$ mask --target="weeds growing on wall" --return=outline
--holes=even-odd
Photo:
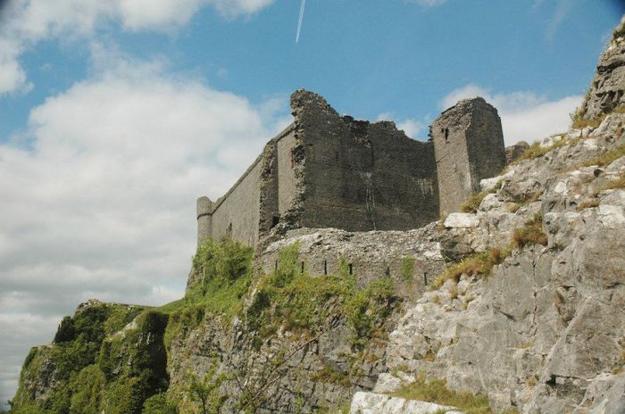
[[[252,329],[257,331],[259,341],[274,333],[281,327],[287,330],[309,336],[313,336],[321,330],[327,329],[331,317],[344,317],[354,332],[354,345],[362,345],[382,325],[395,303],[391,279],[379,279],[360,289],[356,285],[356,278],[348,273],[347,265],[339,266],[340,276],[333,275],[313,277],[301,272],[301,263],[298,259],[299,255],[299,245],[293,244],[280,251],[277,270],[272,274],[262,278],[246,315],[247,322]]]
[[[400,274],[403,280],[407,282],[411,281],[413,279],[416,263],[416,259],[411,256],[405,256],[407,257],[402,257],[401,262]]]

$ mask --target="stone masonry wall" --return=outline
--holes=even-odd
[[[506,159],[501,122],[496,110],[481,97],[469,100],[464,100],[445,111],[439,118],[435,120],[431,128],[431,135],[435,149],[440,200],[440,214],[446,214],[457,211],[470,194],[479,191],[479,183],[481,179],[498,175],[505,165]]]
[[[259,157],[245,174],[225,196],[218,200],[212,218],[212,238],[219,239],[226,236],[253,246],[257,243],[259,232],[260,206],[260,178],[262,166],[262,157]]]
[[[422,142],[410,139],[391,122],[370,123],[347,116],[342,117],[319,95],[301,90],[292,94],[291,103],[294,122],[275,138],[269,141],[263,152],[227,194],[214,203],[204,197],[198,200],[198,241],[211,237],[217,239],[225,236],[262,249],[265,245],[282,237],[287,230],[298,228],[336,228],[349,231],[406,230],[418,228],[437,219],[440,211],[456,211],[469,194],[479,190],[480,179],[497,175],[506,163],[500,120],[495,109],[480,98],[462,102],[442,114],[432,127],[433,142]]]
[[[303,164],[304,175],[304,197],[301,223],[303,227],[333,227],[352,231],[413,229],[435,220],[438,215],[434,160],[432,145],[410,139],[391,122],[380,122],[373,124],[348,117],[341,117],[318,95],[299,90],[292,96],[292,105],[296,119],[297,133],[303,143],[304,154],[297,159]]]

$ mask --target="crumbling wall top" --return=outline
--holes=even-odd
[[[338,116],[338,114],[327,102],[323,97],[313,92],[308,91],[304,89],[297,90],[291,95],[290,104],[292,111],[292,115],[298,120],[305,112],[326,112]]]

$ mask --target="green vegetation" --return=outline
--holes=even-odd
[[[156,394],[149,398],[145,401],[143,407],[142,414],[178,414],[178,410],[175,404],[167,400],[166,394],[160,393],[161,394]]]
[[[502,263],[511,252],[509,249],[504,249],[494,248],[487,252],[482,252],[466,257],[462,261],[453,264],[446,268],[432,283],[432,287],[436,289],[442,286],[446,280],[452,279],[457,283],[460,279],[461,275],[466,274],[472,276],[485,276],[489,275],[493,267],[498,264]]]
[[[253,250],[229,239],[219,242],[208,241],[199,247],[193,259],[194,284],[189,287],[184,298],[158,308],[148,308],[120,305],[94,304],[82,309],[73,317],[63,318],[51,347],[34,348],[26,358],[19,390],[15,400],[14,413],[73,414],[83,413],[174,414],[182,400],[201,408],[201,412],[216,412],[224,400],[219,393],[222,383],[230,378],[218,371],[216,362],[203,378],[189,377],[190,386],[168,391],[167,354],[176,338],[182,337],[209,316],[218,323],[230,324],[236,315],[256,333],[255,341],[258,346],[279,329],[285,329],[295,334],[292,338],[307,345],[341,319],[353,330],[353,347],[365,348],[369,340],[385,335],[384,323],[398,302],[393,293],[393,284],[389,278],[374,281],[365,286],[358,286],[346,260],[340,260],[338,276],[309,277],[299,259],[299,246],[295,244],[284,248],[279,254],[278,267],[270,274],[253,278]],[[246,409],[259,402],[267,388],[285,368],[292,355],[285,351],[260,370],[268,370],[265,380],[255,382],[250,389],[241,390],[241,408]],[[34,402],[27,387],[51,374],[50,367],[54,367],[54,383],[45,399]],[[349,385],[351,373],[332,372],[328,369],[319,372],[319,380]],[[415,258],[405,258],[402,262],[402,272],[407,280],[414,273]],[[250,300],[250,306],[243,306],[246,300]]]
[[[405,386],[391,395],[405,399],[426,401],[443,405],[453,406],[467,414],[492,414],[493,412],[490,407],[488,397],[481,395],[477,395],[467,392],[459,392],[448,389],[445,380],[435,380],[427,381],[423,375],[419,375],[414,383]],[[513,410],[508,412],[512,414]]]
[[[201,410],[201,414],[218,413],[227,397],[220,393],[220,388],[222,384],[228,377],[223,373],[217,373],[217,362],[214,360],[209,369],[201,380],[192,373],[189,374],[190,380],[189,391],[192,399],[199,404]]]
[[[416,263],[416,259],[411,256],[406,256],[401,259],[401,263],[400,274],[403,280],[407,282],[413,279]]]
[[[566,139],[562,136],[560,139],[556,140],[549,145],[543,145],[539,142],[535,142],[530,145],[523,153],[520,157],[513,162],[513,164],[520,162],[524,160],[528,160],[538,158],[543,156],[549,152],[555,149],[562,147],[566,145],[572,144],[576,141]]]
[[[299,245],[293,244],[280,251],[277,269],[273,274],[261,278],[254,298],[246,314],[248,325],[259,333],[257,345],[265,338],[277,331],[281,325],[288,330],[311,337],[328,328],[328,323],[332,316],[344,317],[354,331],[354,344],[358,346],[364,345],[368,339],[374,336],[392,310],[394,303],[393,288],[391,279],[382,279],[374,281],[362,289],[357,289],[355,277],[348,274],[347,264],[340,266],[342,276],[327,276],[311,277],[301,271],[301,264],[298,260],[299,254]]]
[[[41,347],[32,350],[25,362],[19,388],[14,401],[13,413],[97,414],[102,412],[140,414],[145,400],[156,392],[168,388],[168,378],[165,368],[165,355],[162,338],[168,316],[154,311],[121,305],[93,304],[78,311],[73,318],[68,317],[63,319],[55,336],[55,344],[50,347]],[[27,386],[43,379],[51,374],[50,367],[54,367],[54,383],[45,399],[34,401],[30,399]],[[134,329],[127,329],[123,334],[114,334],[113,327],[124,327],[127,321],[139,312]],[[148,335],[152,341],[144,340]]]
[[[252,265],[253,253],[251,248],[231,240],[225,240],[218,242],[208,240],[199,247],[193,259],[193,271],[200,276],[199,281],[192,285],[183,299],[161,306],[158,310],[169,315],[170,319],[165,335],[165,343],[168,350],[171,346],[172,340],[183,331],[187,332],[195,328],[207,315],[220,316],[224,322],[230,322],[234,316],[240,313],[243,307],[243,298],[247,293],[251,284],[253,269]]]
[[[347,387],[351,385],[350,377],[347,373],[337,370],[330,366],[326,365],[320,370],[312,375],[311,380],[318,382],[332,384],[337,384],[342,385]]]

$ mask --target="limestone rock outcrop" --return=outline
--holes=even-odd
[[[617,27],[608,46],[601,56],[597,67],[597,71],[590,88],[580,110],[579,115],[584,119],[593,119],[610,112],[619,106],[625,104],[624,88],[625,80],[625,17]]]

